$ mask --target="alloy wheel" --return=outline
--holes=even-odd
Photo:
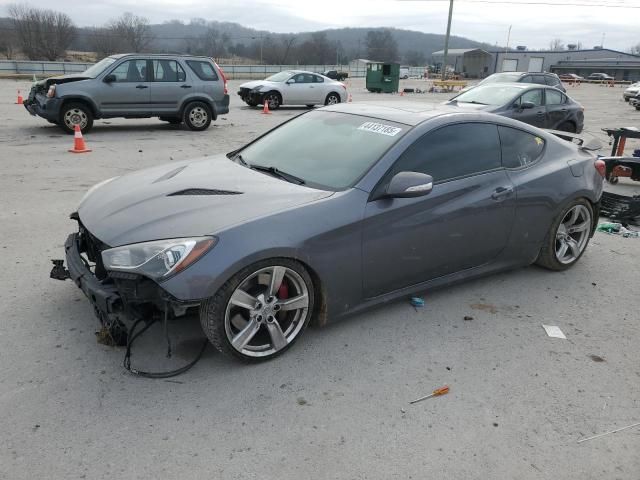
[[[334,94],[331,94],[327,99],[326,105],[334,105],[340,103],[340,100],[338,96]]]
[[[280,101],[278,95],[274,94],[269,94],[266,99],[270,109],[276,109],[280,106]]]
[[[293,342],[304,326],[309,313],[309,291],[303,278],[295,271],[286,267],[277,265],[260,269],[246,277],[233,292],[226,307],[224,322],[225,333],[232,347],[243,355],[254,357],[265,357],[273,355]]]
[[[582,253],[587,245],[592,225],[592,214],[586,206],[578,204],[572,207],[565,215],[559,225],[556,233],[555,250],[556,257],[559,262],[563,264],[569,264],[574,262]]]

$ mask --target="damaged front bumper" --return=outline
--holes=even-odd
[[[32,90],[28,98],[23,103],[26,110],[33,116],[38,116],[54,122],[59,120],[60,110],[62,99],[54,97],[50,98],[41,93],[36,93]]]
[[[141,319],[154,321],[168,314],[172,317],[184,316],[189,308],[199,306],[199,304],[187,303],[174,298],[153,281],[143,276],[133,273],[105,271],[100,259],[100,247],[96,246],[97,239],[93,239],[81,225],[80,232],[69,235],[64,245],[67,270],[63,266],[61,260],[54,260],[54,266],[50,274],[51,278],[63,280],[68,277],[80,288],[90,302],[96,315],[103,327],[107,329],[114,342],[119,345],[126,344],[127,333],[134,322]],[[95,262],[95,266],[90,265],[90,261]]]

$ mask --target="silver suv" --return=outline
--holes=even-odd
[[[35,83],[24,105],[32,115],[38,115],[60,126],[68,133],[72,133],[77,124],[84,133],[92,127],[94,119],[119,117],[130,118],[145,118],[156,117],[173,124],[185,123],[188,128],[198,131],[205,130],[218,115],[229,112],[229,98],[226,79],[222,70],[211,58],[181,55],[121,54],[105,58],[82,73],[50,78]]]

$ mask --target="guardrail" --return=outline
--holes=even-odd
[[[366,77],[366,70],[363,66],[353,67],[346,65],[253,65],[231,64],[220,64],[229,79],[261,79],[272,74],[287,70],[303,70],[321,73],[327,70],[335,70],[347,72],[351,78]],[[86,62],[65,62],[0,60],[0,75],[11,76],[46,76],[61,75],[71,73],[81,73],[93,64]],[[409,67],[409,76],[422,76],[424,69],[420,67]]]

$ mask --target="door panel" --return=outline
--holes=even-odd
[[[291,79],[295,83],[286,83],[283,89],[283,103],[288,104],[300,104],[315,103],[312,93],[315,91],[311,89],[312,83],[312,75],[306,74],[296,74]]]
[[[147,61],[143,59],[125,61],[116,66],[110,73],[116,76],[116,81],[109,83],[104,82],[97,91],[95,97],[100,110],[107,115],[150,115],[150,88],[151,84],[147,70]]]
[[[151,109],[153,114],[171,114],[177,112],[181,103],[182,98],[196,89],[193,81],[188,81],[186,73],[182,66],[176,60],[166,59],[151,60],[152,70],[152,80],[150,90],[150,99]]]
[[[547,121],[547,112],[544,103],[543,89],[534,89],[526,92],[514,103],[520,105],[524,102],[533,102],[536,107],[528,109],[516,109],[512,110],[511,118],[542,128],[545,128]]]
[[[382,199],[369,203],[366,208],[363,226],[363,271],[364,293],[366,297],[371,297],[428,280],[490,262],[507,246],[515,211],[515,197],[512,184],[504,170],[499,170],[435,185],[432,192],[424,197],[409,199]]]
[[[564,122],[569,118],[569,106],[566,102],[566,96],[557,90],[548,89],[545,93],[548,122],[546,126],[548,128],[555,128]]]

